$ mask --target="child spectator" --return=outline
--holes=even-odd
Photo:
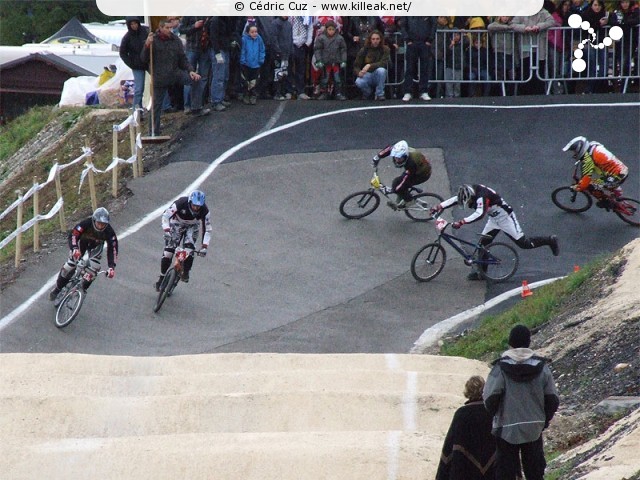
[[[317,99],[324,100],[328,98],[328,94],[327,90],[330,76],[332,77],[335,91],[335,98],[338,100],[346,100],[343,90],[343,84],[341,76],[341,72],[346,68],[346,44],[343,37],[338,33],[336,24],[332,21],[328,21],[325,25],[325,32],[318,36],[315,43],[314,50],[316,63],[315,67],[323,73],[320,82],[321,95]]]
[[[469,66],[468,70],[469,80],[491,80],[488,70],[488,50],[483,44],[482,37],[479,35],[475,35],[472,40],[471,44],[468,48],[468,54]],[[482,91],[482,96],[488,96],[490,92],[491,83],[485,83],[482,85],[476,84],[472,90],[472,96],[480,96],[480,91]]]
[[[315,19],[313,36],[314,42],[325,30],[325,26],[328,21],[334,21],[338,34],[342,34],[342,16],[319,16]],[[315,53],[312,56],[310,73],[313,86],[313,96],[317,98],[320,94],[320,79],[322,76],[321,70],[315,67],[316,62]]]
[[[248,25],[246,34],[243,34],[240,60],[241,68],[241,74],[245,87],[245,91],[243,95],[243,103],[254,105],[257,103],[257,94],[256,87],[260,77],[260,69],[265,59],[265,46],[261,36],[258,33],[258,29],[256,25]]]

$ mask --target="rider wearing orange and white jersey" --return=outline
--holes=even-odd
[[[199,233],[202,226],[202,243],[199,255],[206,256],[212,229],[209,209],[205,202],[205,193],[199,190],[195,190],[187,197],[180,197],[163,213],[162,218],[165,245],[161,262],[161,274],[155,286],[158,291],[165,275],[171,264],[171,260],[181,239],[184,247],[188,252],[188,256],[185,261],[181,279],[185,282],[189,282],[189,273],[193,263],[193,254]]]
[[[620,185],[626,180],[628,173],[628,167],[600,143],[588,140],[583,136],[578,136],[573,139],[564,147],[562,151],[572,151],[574,158],[580,162],[580,172],[582,176],[578,182],[573,188],[577,191],[590,191],[599,201],[596,206],[604,207],[604,197],[603,188],[609,190],[617,198],[621,198],[623,194]]]

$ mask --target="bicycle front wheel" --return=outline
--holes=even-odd
[[[55,319],[55,325],[59,328],[63,328],[70,324],[75,319],[79,312],[83,303],[86,293],[80,288],[72,288],[61,301],[56,312]]]
[[[432,216],[430,212],[432,208],[442,202],[443,198],[438,195],[431,193],[422,193],[412,197],[415,204],[406,208],[405,213],[408,217],[415,221],[424,222],[432,220]]]
[[[174,283],[176,279],[176,273],[174,268],[172,266],[166,273],[161,284],[157,299],[153,311],[157,313],[161,308],[163,304],[166,299],[171,293],[174,287]]]
[[[592,206],[593,202],[591,196],[584,192],[577,192],[573,190],[568,186],[558,188],[552,192],[551,197],[553,202],[558,208],[571,213],[578,213],[587,211]]]
[[[484,251],[480,250],[481,259],[476,262],[480,265],[479,272],[486,280],[494,282],[502,282],[507,280],[515,274],[519,265],[519,256],[516,250],[511,246],[507,244],[499,242],[494,242],[484,247]]]
[[[439,243],[430,243],[421,248],[414,256],[411,263],[411,272],[413,276],[417,281],[424,282],[430,281],[440,274],[446,263],[446,251]]]
[[[345,218],[352,219],[359,219],[367,216],[377,209],[380,203],[380,198],[378,194],[371,190],[356,192],[346,197],[341,203],[339,207],[340,212]]]
[[[621,198],[619,201],[615,211],[616,215],[625,222],[636,227],[640,226],[640,202],[637,200],[629,198]]]

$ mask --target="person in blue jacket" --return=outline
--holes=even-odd
[[[243,103],[254,105],[257,103],[257,95],[256,88],[260,78],[260,70],[265,60],[265,44],[258,32],[258,27],[254,24],[249,24],[246,31],[243,35],[242,42],[240,62],[241,66],[241,75],[245,88],[245,92],[243,96]]]

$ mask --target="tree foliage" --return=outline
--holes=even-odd
[[[0,5],[0,45],[17,46],[27,43],[39,43],[55,33],[75,15],[82,23],[97,22],[106,23],[114,18],[105,15],[98,9],[95,0],[55,0],[49,1],[27,0],[1,0]]]

